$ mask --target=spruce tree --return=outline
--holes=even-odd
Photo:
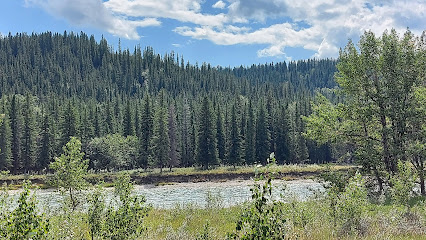
[[[275,155],[278,162],[282,164],[287,163],[289,163],[290,156],[289,149],[289,143],[290,141],[288,131],[289,133],[289,121],[288,117],[287,110],[285,107],[281,107],[280,111],[279,116],[276,122],[277,124],[275,129],[276,131],[276,146]]]
[[[75,108],[72,104],[69,100],[63,112],[61,120],[61,146],[65,146],[65,144],[67,144],[71,138],[72,137],[77,137],[78,134],[77,129],[78,131],[77,122],[77,113]]]
[[[176,167],[179,163],[180,158],[180,154],[178,150],[178,140],[177,131],[175,111],[175,109],[173,103],[169,108],[168,121],[168,126],[169,146],[169,158],[168,165],[170,169],[171,172],[172,168],[172,167]]]
[[[7,114],[3,114],[3,116],[0,115],[0,170],[9,170],[12,166],[12,162],[11,141],[11,130],[9,117]]]
[[[21,148],[22,126],[22,122],[21,113],[20,109],[19,102],[16,95],[13,95],[11,104],[10,117],[11,126],[12,138],[12,144],[11,148],[12,154],[12,158],[13,172],[16,174],[20,170],[22,166],[21,152]]]
[[[219,161],[225,162],[223,161],[227,160],[225,159],[226,149],[226,140],[224,132],[223,121],[222,114],[220,113],[220,109],[218,109],[216,119],[217,117],[216,124],[216,131],[217,145],[218,155]]]
[[[202,169],[207,169],[211,166],[218,164],[216,144],[216,140],[214,130],[213,114],[211,109],[210,102],[207,96],[205,96],[202,103],[200,114],[199,122],[199,126],[197,146],[197,160],[199,164],[204,168]]]
[[[269,142],[270,140],[269,125],[267,121],[267,116],[266,112],[265,107],[261,104],[256,123],[256,135],[255,146],[256,144],[255,155],[256,161],[257,161],[263,164],[266,164],[266,160],[268,157],[270,153],[270,147]]]
[[[252,101],[250,100],[248,108],[247,127],[246,127],[245,148],[245,162],[248,164],[253,164],[255,161],[255,130],[255,121],[254,110],[252,105]]]
[[[141,128],[140,147],[138,165],[141,167],[146,168],[148,167],[149,149],[150,142],[153,132],[153,118],[152,107],[150,97],[148,93],[147,93],[144,98],[143,103],[143,109],[141,121]]]
[[[160,173],[162,170],[169,161],[169,145],[170,145],[168,133],[168,120],[167,116],[168,116],[166,107],[164,107],[164,96],[162,93],[160,97],[160,102],[155,113],[155,116],[153,134],[150,143],[149,150],[150,148],[150,162],[155,166],[160,167]]]
[[[229,138],[228,154],[227,159],[227,163],[235,167],[237,165],[241,164],[242,160],[242,145],[239,126],[236,114],[236,108],[235,103],[232,107],[231,114],[231,130]]]
[[[43,169],[48,168],[49,164],[53,161],[54,153],[54,137],[51,130],[51,119],[48,113],[45,113],[44,116],[42,125],[41,130],[41,144],[38,159],[37,169]]]
[[[131,108],[130,101],[127,101],[123,122],[124,126],[123,133],[124,136],[131,136],[135,135],[135,130],[134,125]]]

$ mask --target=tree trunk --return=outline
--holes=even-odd
[[[374,167],[374,173],[376,178],[378,182],[380,193],[384,192],[383,191],[383,180],[382,180],[376,167]]]

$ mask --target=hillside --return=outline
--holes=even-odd
[[[61,148],[73,135],[81,139],[86,156],[94,169],[126,169],[140,167],[210,166],[219,164],[234,165],[263,163],[271,151],[276,153],[278,163],[319,163],[333,161],[332,150],[327,146],[319,146],[300,135],[304,128],[300,116],[311,113],[310,102],[317,90],[334,97],[333,91],[325,89],[336,86],[333,79],[337,61],[328,59],[285,62],[228,68],[206,64],[189,64],[178,54],[172,53],[161,56],[151,48],[113,49],[104,38],[98,42],[84,33],[77,34],[65,32],[61,34],[48,32],[39,34],[22,34],[4,36],[0,40],[0,111],[3,119],[0,130],[0,169],[10,170],[15,173],[46,169],[50,161],[61,153]],[[200,154],[206,147],[201,146],[203,136],[211,140],[211,159],[201,159]]]

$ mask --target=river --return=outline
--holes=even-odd
[[[251,199],[251,193],[250,189],[254,183],[252,180],[231,180],[233,181],[219,182],[176,183],[169,185],[160,186],[150,185],[136,185],[134,189],[135,194],[145,196],[146,202],[156,208],[169,209],[177,206],[190,205],[197,207],[205,207],[209,204],[214,204],[226,207],[229,206],[240,204]],[[282,199],[284,196],[284,201],[288,201],[289,199],[304,200],[312,196],[315,192],[319,192],[323,191],[322,184],[311,180],[294,180],[290,181],[278,180],[272,182],[274,188],[273,195],[274,199]],[[56,209],[60,206],[61,196],[58,192],[53,189],[40,189],[35,192],[41,208],[50,210]],[[112,198],[113,192],[113,188],[107,188],[105,192],[107,201]],[[11,195],[17,196],[19,191],[11,191]],[[287,190],[283,191],[284,187]]]

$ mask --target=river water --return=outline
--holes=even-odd
[[[231,180],[233,181],[219,182],[178,183],[171,185],[160,186],[150,185],[136,185],[134,189],[135,194],[145,196],[146,202],[156,208],[169,209],[177,206],[192,205],[196,207],[205,207],[209,204],[214,204],[226,207],[243,203],[251,199],[251,193],[250,189],[255,182],[251,180]],[[290,181],[278,180],[272,181],[273,187],[273,198],[287,201],[290,199],[294,199],[303,201],[310,197],[317,192],[321,192],[324,190],[321,183],[316,182],[312,180],[294,180]],[[42,208],[52,210],[60,206],[61,196],[58,192],[52,189],[45,190],[36,190],[37,199]],[[105,192],[107,201],[113,197],[113,188],[107,188]],[[17,196],[20,191],[12,191],[11,194]]]

